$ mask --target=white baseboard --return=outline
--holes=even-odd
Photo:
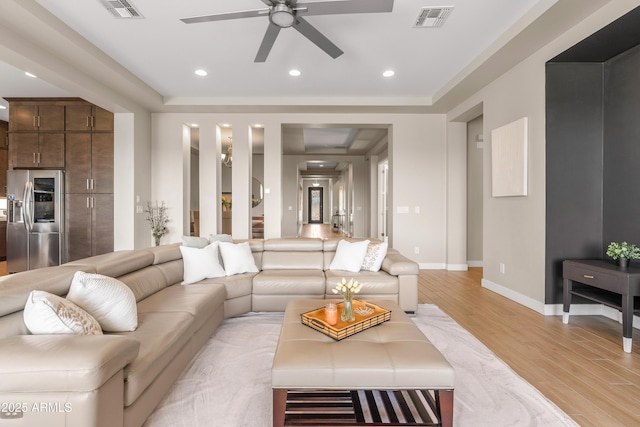
[[[468,264],[456,264],[434,263],[419,263],[419,269],[436,270],[460,271],[468,271]]]
[[[483,278],[481,282],[482,287],[486,288],[533,310],[542,314],[544,314],[544,304],[534,299],[527,296],[521,294],[503,286],[495,283]]]
[[[468,260],[467,263],[469,267],[483,267],[483,261],[481,260],[478,261]]]
[[[441,270],[445,269],[446,264],[442,263],[419,263],[419,269],[436,270]]]
[[[622,315],[621,311],[615,309],[601,304],[575,304],[570,306],[570,316],[591,315],[601,315],[618,322],[622,324]],[[563,304],[546,304],[544,315],[562,315],[563,311]],[[640,317],[635,315],[633,316],[633,327],[639,329],[640,329]]]
[[[563,304],[544,304],[531,298],[492,282],[483,278],[481,282],[482,286],[507,298],[546,316],[561,316],[563,312]],[[622,314],[619,310],[600,304],[575,304],[570,306],[570,316],[581,315],[601,315],[618,322],[622,324]],[[633,322],[633,327],[640,329],[640,317],[634,315]]]

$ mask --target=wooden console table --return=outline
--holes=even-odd
[[[622,311],[623,342],[623,350],[630,354],[632,346],[632,335],[634,308],[634,296],[640,296],[640,268],[634,267],[623,269],[610,261],[598,260],[564,260],[563,265],[563,323],[567,324],[569,320],[570,305],[573,294],[608,306]],[[578,282],[588,286],[573,287],[573,282]]]

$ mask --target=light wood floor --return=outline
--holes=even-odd
[[[341,233],[335,232],[332,228],[330,224],[303,224],[299,231],[299,237],[306,237],[323,238],[345,237],[346,235]]]
[[[466,272],[449,272],[437,270],[421,270],[419,277],[419,302],[435,304],[481,341],[525,379],[539,390],[582,426],[640,426],[640,333],[634,328],[632,354],[623,353],[621,324],[602,316],[572,316],[568,325],[564,325],[560,316],[544,316],[488,290],[481,287],[482,268],[473,268]]]

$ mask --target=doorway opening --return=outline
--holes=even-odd
[[[323,187],[308,187],[308,222],[311,224],[323,224],[323,206],[324,202],[323,197]]]

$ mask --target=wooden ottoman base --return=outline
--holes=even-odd
[[[296,426],[432,426],[453,427],[453,390],[301,390],[273,389],[273,427]]]

